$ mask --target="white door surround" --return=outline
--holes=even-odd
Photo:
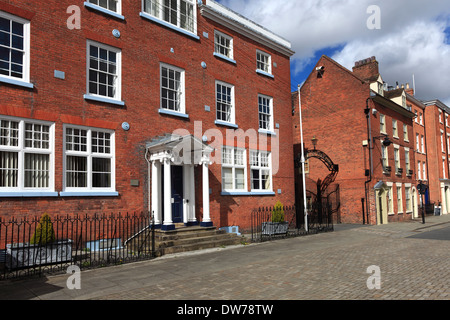
[[[204,227],[213,226],[210,216],[209,199],[209,175],[210,155],[215,150],[192,135],[184,136],[172,134],[166,134],[166,135],[155,139],[146,145],[146,157],[149,167],[149,173],[151,176],[149,187],[149,205],[155,225],[165,231],[176,229],[172,219],[172,206],[173,200],[172,196],[171,175],[171,166],[176,165],[182,167],[183,195],[183,221],[185,225],[198,225],[195,213],[196,204],[195,201],[195,167],[202,166],[202,183],[203,215],[200,225]],[[164,190],[161,189],[162,182],[163,180]]]

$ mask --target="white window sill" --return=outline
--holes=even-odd
[[[236,61],[230,58],[219,53],[214,52],[213,55],[218,58],[225,60],[231,63],[236,64]]]
[[[262,134],[272,135],[273,136],[277,136],[277,135],[274,131],[263,129],[258,129],[258,132]]]
[[[218,125],[230,127],[236,129],[240,128],[237,126],[239,125],[237,125],[233,123],[228,122],[219,120],[215,120],[215,124]]]
[[[45,191],[39,192],[41,191],[21,191],[19,192],[0,192],[0,197],[56,197],[58,196],[58,192]]]
[[[271,74],[259,69],[256,69],[256,73],[269,77],[273,79],[274,79],[274,75]]]
[[[97,5],[93,4],[89,2],[84,2],[84,5],[85,7],[93,9],[111,16],[122,20],[126,20],[124,16],[113,11],[109,10]]]
[[[112,104],[120,106],[125,106],[125,102],[123,101],[118,100],[106,97],[90,95],[91,94],[85,94],[84,97],[85,100],[87,100],[105,103]]]
[[[18,79],[9,78],[0,76],[0,82],[18,86],[30,89],[34,89],[34,85],[32,83],[28,82]]]
[[[68,191],[66,192],[61,192],[58,194],[62,197],[114,197],[119,196],[119,193],[114,191],[108,192],[87,191],[85,192]]]
[[[163,109],[159,109],[158,111],[160,114],[164,114],[174,116],[183,118],[188,119],[189,117],[189,115],[187,114],[175,111]]]
[[[245,191],[222,191],[221,194],[223,196],[271,196],[275,195],[275,192],[271,191],[265,191],[267,192],[259,191],[253,191],[249,192]]]
[[[144,12],[140,12],[140,16],[146,19],[164,26],[195,39],[199,41],[200,37],[196,35],[196,34],[178,27],[167,22],[154,17],[153,16],[149,14]]]

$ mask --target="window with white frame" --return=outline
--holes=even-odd
[[[218,54],[226,57],[230,59],[234,59],[233,46],[233,38],[223,33],[216,30],[215,30],[214,34],[215,38],[215,47],[214,52]]]
[[[401,185],[397,185],[396,189],[397,191],[397,213],[402,213],[403,211],[402,191],[402,189]]]
[[[406,124],[403,124],[403,129],[404,141],[408,142],[409,141],[408,132],[408,128]]]
[[[426,167],[426,162],[423,162],[422,168],[423,172],[423,180],[427,180]]]
[[[119,100],[121,99],[121,50],[113,47],[95,42],[88,41],[88,56],[87,63],[88,72],[87,91],[89,95],[97,96]]]
[[[382,144],[381,145],[381,152],[382,162],[383,172],[387,172],[387,167],[389,166],[388,157],[388,147],[387,147]]]
[[[115,185],[115,167],[114,132],[107,130],[66,125],[64,133],[64,148],[65,154],[64,167],[65,191],[114,191]]]
[[[23,19],[0,11],[0,78],[7,78],[29,82],[30,56],[30,22]]]
[[[416,135],[416,148],[417,152],[420,152],[420,137],[418,133]]]
[[[407,186],[405,186],[405,198],[406,212],[411,212],[412,210],[411,193],[411,187]]]
[[[271,156],[271,152],[255,151],[250,151],[250,159],[251,181],[251,191],[272,191],[272,186],[271,179],[272,181]]]
[[[235,123],[234,88],[234,86],[224,83],[225,82],[216,81],[216,118],[217,120],[229,123]]]
[[[405,166],[406,174],[409,174],[409,170],[411,169],[410,164],[410,157],[409,148],[405,148]]]
[[[444,134],[442,130],[441,133],[440,137],[441,143],[441,150],[444,154],[445,151],[444,144]]]
[[[421,166],[421,162],[419,161],[418,160],[417,173],[418,180],[422,180],[422,176],[421,175],[422,171]]]
[[[393,202],[394,204],[393,191],[392,187],[388,187],[388,195],[387,199],[388,203],[388,214],[392,214],[394,213]]]
[[[398,138],[398,127],[397,120],[393,119],[392,121],[393,127],[393,137],[394,137]]]
[[[415,115],[414,119],[416,120],[414,120],[417,124],[418,122],[418,113],[417,110],[414,111]]]
[[[273,131],[273,98],[268,96],[260,95],[258,95],[259,117],[259,128],[265,130],[269,131]]]
[[[184,70],[167,64],[161,64],[160,68],[161,80],[161,109],[182,113],[185,113],[185,74]]]
[[[247,182],[246,173],[246,154],[245,149],[228,147],[222,147],[222,191],[237,191],[242,192],[247,190],[246,186]]]
[[[450,135],[448,132],[447,135],[447,146],[450,146]],[[447,151],[447,153],[450,153],[450,147]]]
[[[380,114],[380,132],[382,133],[386,133],[385,117],[385,115]]]
[[[271,55],[259,50],[257,50],[256,54],[257,66],[257,70],[259,70],[269,74],[272,74],[271,61]]]
[[[442,123],[442,111],[440,110],[438,110],[439,114],[439,122]]]
[[[395,170],[396,174],[399,174],[400,172],[400,155],[399,148],[398,146],[394,146],[394,158]]]
[[[120,14],[121,12],[121,0],[88,0],[89,3],[100,6],[101,7],[110,11],[112,11]]]
[[[420,125],[423,125],[423,114],[421,113],[419,113],[419,121]]]
[[[425,136],[421,135],[421,150],[423,154],[425,154],[425,150],[424,137]]]
[[[196,1],[192,0],[143,0],[143,11],[148,14],[157,19],[168,23],[174,26],[193,33],[196,33]]]
[[[40,191],[52,191],[54,187],[54,166],[53,162],[54,154],[54,124],[32,120],[12,118],[0,118],[0,190],[7,192]]]

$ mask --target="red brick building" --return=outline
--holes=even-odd
[[[249,227],[250,211],[255,207],[274,205],[278,199],[286,206],[294,203],[290,78],[290,42],[213,1],[178,0],[174,1],[149,0],[141,1],[126,0],[73,2],[52,0],[43,4],[37,1],[0,0],[0,216],[23,215],[135,212],[153,211],[157,223],[170,230],[176,223]]]
[[[340,169],[335,182],[340,185],[340,221],[346,223],[375,223],[379,224],[410,219],[416,202],[415,194],[414,157],[413,123],[414,114],[406,104],[406,95],[404,90],[387,90],[379,71],[378,63],[374,58],[358,61],[351,72],[328,57],[322,56],[300,90],[300,100],[297,93],[293,93],[293,126],[295,133],[294,144],[300,144],[299,121],[299,100],[301,104],[305,148],[311,148],[311,140],[314,136],[318,141],[317,148],[326,153]],[[311,159],[307,176],[313,180],[322,179],[326,176],[327,170],[320,161]],[[297,174],[297,184],[301,177]]]
[[[414,91],[407,83],[405,89],[408,107],[410,107],[415,116],[413,123],[414,152],[415,158],[415,163],[411,166],[414,172],[416,182],[415,183],[417,186],[421,181],[428,186],[429,180],[428,160],[427,151],[428,148],[427,137],[425,130],[426,121],[425,116],[425,110],[426,106],[414,96]],[[414,207],[413,214],[414,218],[419,218],[420,214],[420,205]],[[423,197],[424,204],[428,203],[430,193],[428,188]],[[413,195],[418,199],[417,204],[421,204],[422,197],[419,193]]]
[[[441,213],[446,214],[450,213],[450,179],[449,175],[450,171],[450,122],[449,118],[450,112],[450,108],[438,100],[432,100],[423,102],[426,107],[424,114],[426,140],[427,170],[428,174],[429,196],[426,202],[441,208]]]

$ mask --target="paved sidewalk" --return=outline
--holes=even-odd
[[[450,300],[450,254],[448,238],[450,231],[450,215],[442,216],[427,216],[425,226],[419,220],[378,226],[346,225],[336,225],[333,232],[257,244],[243,245],[163,256],[154,260],[111,267],[81,271],[81,289],[69,290],[67,286],[68,274],[50,276],[39,279],[32,279],[0,281],[0,299],[41,300],[154,300],[281,300],[320,299],[333,300],[337,299],[354,300],[418,299]],[[372,264],[380,268],[381,289],[368,290],[367,279],[372,275],[366,271]]]

